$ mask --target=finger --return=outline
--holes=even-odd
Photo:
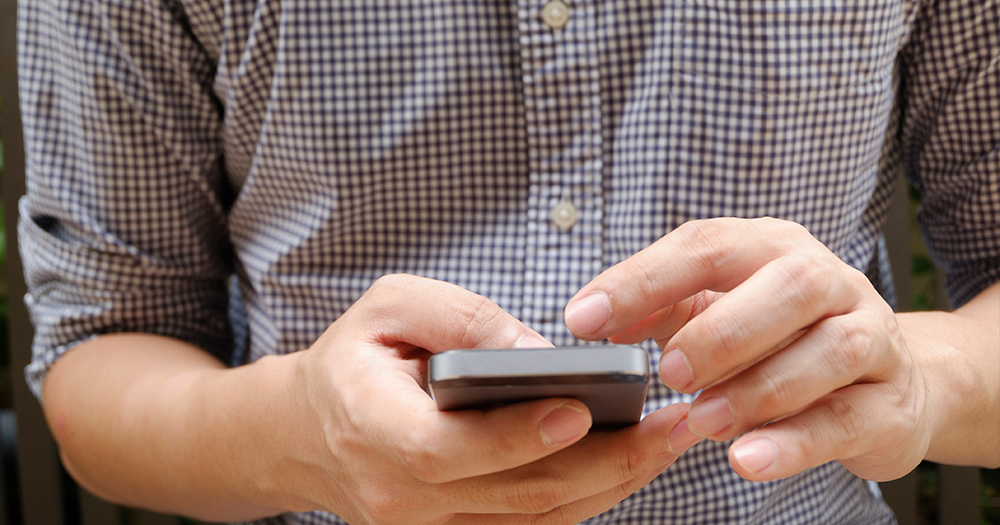
[[[828,395],[794,416],[761,428],[742,437],[731,446],[729,452],[730,463],[740,476],[753,481],[766,481],[784,478],[837,459],[857,474],[868,479],[889,472],[904,474],[919,462],[922,454],[918,451],[905,460],[900,462],[900,451],[892,449],[908,442],[902,437],[913,434],[916,408],[906,403],[907,398],[891,395],[885,383],[866,383],[849,386]],[[867,451],[867,470],[854,470],[852,459]],[[886,465],[876,465],[879,457],[884,457]],[[903,401],[895,403],[885,401],[893,398]],[[878,439],[885,442],[886,446],[879,446]]]
[[[471,514],[460,514],[446,522],[451,525],[473,524],[480,525],[551,525],[560,524],[564,525],[579,523],[589,518],[603,513],[636,491],[649,483],[675,461],[671,461],[662,468],[624,483],[604,492],[561,506],[540,514],[495,514],[491,515]]]
[[[790,222],[771,219],[713,219],[686,223],[647,248],[604,272],[579,291],[566,307],[565,316],[567,326],[576,336],[590,340],[603,339],[639,322],[654,312],[703,290],[728,291],[743,281],[768,262],[791,251],[792,247],[804,243],[817,248],[823,248],[803,227]]]
[[[398,343],[418,346],[434,353],[457,348],[496,348],[553,346],[489,299],[449,283],[410,275],[397,274],[380,278],[348,313],[361,318],[359,323],[366,328],[365,334],[383,344],[391,346]]]
[[[656,334],[662,339],[665,335],[667,339],[677,331],[690,316],[690,309],[683,308],[683,302],[658,310],[638,323],[608,338],[611,343],[625,345],[636,344],[651,338]]]
[[[877,366],[882,354],[878,350],[888,344],[887,337],[880,341],[876,331],[870,325],[871,312],[859,311],[825,320],[813,327],[794,343],[721,384],[705,390],[694,403],[688,424],[695,433],[717,441],[729,440],[770,421],[774,421],[799,411],[831,392],[856,382]]]
[[[663,380],[671,388],[684,392],[695,392],[759,359],[794,333],[811,325],[818,319],[847,311],[858,300],[851,281],[845,277],[843,263],[829,261],[825,258],[792,253],[772,261],[716,301],[677,332],[665,346],[660,372]]]
[[[616,432],[601,432],[590,435],[583,441],[558,453],[514,470],[456,482],[445,488],[460,512],[479,513],[544,513],[566,504],[603,493],[664,468],[700,439],[689,432],[684,421],[689,405],[675,404],[650,414],[638,424]]]
[[[651,338],[662,348],[673,335],[688,322],[697,316],[716,300],[724,294],[708,291],[702,291],[678,303],[666,307],[655,312],[639,323],[609,337],[609,341],[618,344],[636,344]]]
[[[388,406],[386,413],[376,414],[377,409],[368,408],[372,413],[370,434],[378,437],[372,441],[382,444],[383,454],[392,459],[415,479],[425,483],[442,483],[506,470],[530,463],[567,447],[584,437],[592,426],[592,417],[584,403],[574,399],[546,399],[515,404],[490,410],[440,411],[423,391],[404,392],[382,389],[384,393],[369,401],[369,407]]]

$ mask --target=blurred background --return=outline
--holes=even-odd
[[[23,192],[24,163],[16,89],[16,0],[0,0],[0,173],[3,183],[0,192],[0,327],[0,524],[83,525],[165,525],[194,524],[198,521],[115,506],[99,500],[76,486],[60,465],[54,444],[44,423],[38,403],[26,387],[22,371],[30,357],[31,327],[23,304],[24,286],[16,246],[16,201]],[[937,465],[926,461],[914,472],[900,480],[881,485],[884,493],[903,525],[1000,525],[1000,471]],[[895,278],[900,310],[947,309],[941,274],[929,257],[914,219],[920,200],[919,192],[900,180],[887,234]]]

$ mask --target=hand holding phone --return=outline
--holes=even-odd
[[[641,417],[650,377],[649,357],[646,351],[636,346],[603,345],[529,349],[451,350],[431,356],[428,373],[428,382],[431,394],[440,410],[482,408],[543,398],[560,397],[576,398],[588,406],[592,416],[594,427],[622,427],[637,423]]]

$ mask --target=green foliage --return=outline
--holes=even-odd
[[[1000,469],[981,470],[980,496],[981,520],[981,525],[1000,525]]]
[[[935,266],[931,259],[926,255],[921,254],[911,256],[911,273],[915,276],[919,276],[933,274],[935,270]]]

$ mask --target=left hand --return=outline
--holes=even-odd
[[[773,219],[714,219],[686,223],[647,248],[601,274],[576,294],[566,307],[566,324],[579,338],[626,344],[653,338],[663,351],[658,372],[667,386],[688,394],[704,389],[695,402],[687,421],[692,432],[720,442],[741,436],[729,449],[730,464],[746,480],[776,480],[835,459],[863,479],[892,480],[912,470],[925,456],[932,435],[924,375],[900,334],[894,313],[862,273],[844,263],[799,224]]]

